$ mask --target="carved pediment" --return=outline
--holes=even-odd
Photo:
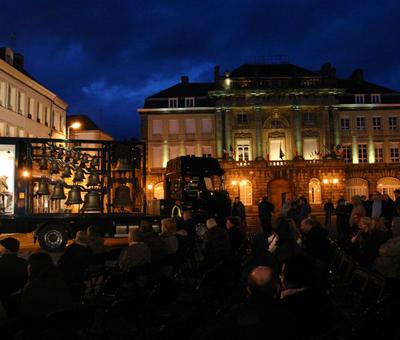
[[[268,134],[268,138],[282,138],[282,137],[284,138],[285,137],[285,133],[283,132],[277,131],[273,131],[275,132],[269,132]]]

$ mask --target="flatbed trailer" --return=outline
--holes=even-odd
[[[0,137],[0,233],[34,233],[34,241],[38,240],[41,247],[49,251],[61,251],[69,239],[74,237],[77,231],[94,224],[105,237],[126,236],[131,228],[136,228],[145,220],[152,224],[154,228],[159,228],[161,216],[146,214],[146,145],[140,142],[123,142],[87,140],[64,140],[29,138],[16,138]]]

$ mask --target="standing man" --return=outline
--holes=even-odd
[[[246,225],[246,218],[245,207],[243,203],[241,202],[239,197],[235,197],[235,199],[232,208],[232,216],[235,216],[240,217],[241,221],[243,225]]]
[[[373,195],[373,200],[371,214],[371,218],[378,218],[382,216],[382,200],[381,193],[379,192],[375,192]]]
[[[400,189],[395,189],[397,190],[394,190],[395,201],[394,202],[395,206],[394,215],[397,216],[398,216],[397,209],[400,208]]]
[[[268,197],[264,196],[258,206],[259,217],[262,228],[266,236],[270,236],[272,232],[272,214],[274,210],[274,205],[268,201]]]
[[[334,206],[331,198],[328,198],[324,205],[325,217],[325,227],[330,227],[331,225],[332,213],[333,215],[334,210]]]

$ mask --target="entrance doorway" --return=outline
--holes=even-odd
[[[269,182],[268,187],[269,199],[271,202],[275,207],[275,211],[280,212],[283,203],[286,196],[291,195],[292,189],[291,191],[291,186],[289,180],[285,179],[276,179]]]

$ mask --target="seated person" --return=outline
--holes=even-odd
[[[317,276],[315,264],[312,258],[304,254],[298,254],[286,260],[283,266],[281,274],[281,283],[282,287],[281,296],[281,305],[284,311],[290,315],[291,319],[291,327],[295,330],[296,334],[295,339],[309,339],[317,336],[328,330],[333,309],[330,301],[325,293],[317,285]]]
[[[160,236],[155,232],[151,224],[148,220],[141,220],[139,229],[142,233],[144,238],[144,243],[146,243],[150,249],[152,262],[156,262],[161,260],[163,257],[165,253],[164,248],[164,243]]]
[[[93,254],[94,255],[105,253],[106,249],[105,250],[104,239],[98,231],[98,229],[94,226],[89,226],[87,229],[87,243]]]
[[[33,324],[37,320],[49,314],[73,308],[72,300],[68,289],[59,272],[53,262],[51,258],[47,253],[39,252],[30,255],[28,261],[28,282],[23,290],[21,304],[22,315]]]
[[[331,256],[331,249],[330,242],[328,238],[328,231],[320,226],[320,224],[311,218],[307,218],[302,221],[300,228],[303,235],[303,240],[302,244],[303,248],[308,255],[317,260],[323,263],[329,263]]]
[[[128,238],[129,246],[121,252],[119,259],[119,266],[122,270],[127,272],[133,270],[138,266],[147,264],[151,262],[151,254],[150,249],[146,243],[144,243],[145,238],[142,232],[138,230],[131,230]]]
[[[178,240],[176,234],[176,223],[174,219],[172,218],[166,218],[161,220],[161,234],[160,236],[163,242],[164,246],[164,257],[166,257],[170,255],[176,254],[178,250]]]
[[[0,300],[7,296],[20,290],[24,287],[27,281],[27,263],[23,258],[18,257],[18,253],[20,244],[18,240],[12,237],[8,237],[0,240]]]
[[[58,263],[58,267],[60,271],[63,275],[66,282],[71,288],[81,286],[85,280],[91,260],[92,256],[92,251],[88,245],[87,241],[88,241],[86,233],[83,229],[82,231],[78,231],[73,242],[67,246],[64,252],[61,256]]]

